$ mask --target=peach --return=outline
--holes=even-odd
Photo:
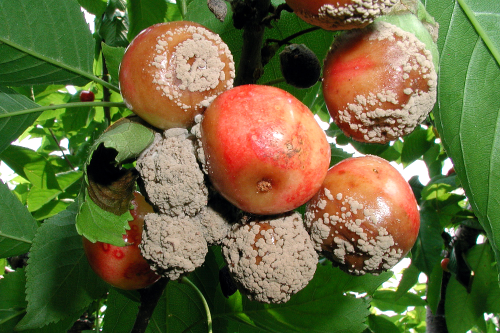
[[[368,273],[378,273],[390,269],[410,251],[418,236],[420,219],[417,202],[410,186],[398,171],[388,162],[380,157],[368,155],[366,156],[346,159],[330,168],[321,189],[306,205],[306,213],[305,224],[315,244],[316,249],[346,272],[356,275]]]
[[[102,279],[114,287],[126,290],[132,290],[144,288],[152,284],[160,278],[150,267],[148,263],[141,254],[139,247],[141,241],[145,215],[149,213],[153,213],[153,207],[146,202],[144,197],[140,193],[135,192],[132,202],[133,208],[131,212],[133,220],[129,222],[130,228],[123,237],[127,245],[122,247],[100,242],[92,243],[83,236],[83,243],[86,256],[91,267]]]
[[[193,22],[180,21],[157,24],[147,28],[134,38],[127,49],[120,65],[119,80],[122,97],[128,108],[152,125],[161,129],[165,129],[178,127],[187,128],[193,125],[195,115],[202,113],[211,101],[222,92],[232,87],[234,76],[234,62],[229,49],[219,36],[201,25]]]
[[[325,134],[308,108],[290,93],[276,87],[255,85],[244,85],[231,89],[218,96],[205,112],[201,125],[201,138],[208,174],[212,184],[227,200],[244,211],[256,214],[277,214],[292,210],[308,201],[319,189],[325,177],[329,166],[331,150]]]

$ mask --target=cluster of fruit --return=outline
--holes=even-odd
[[[326,136],[309,109],[290,93],[275,87],[251,84],[233,87],[235,72],[231,53],[220,37],[198,24],[190,22],[172,22],[152,26],[138,35],[127,49],[120,68],[120,87],[123,98],[129,108],[158,130],[155,140],[138,158],[136,164],[148,203],[137,194],[133,210],[134,222],[144,222],[142,241],[137,234],[143,226],[133,228],[127,233],[141,261],[136,285],[121,280],[129,274],[130,267],[121,272],[97,259],[96,248],[117,260],[126,255],[124,249],[86,241],[86,250],[93,268],[106,280],[119,288],[141,288],[155,281],[159,275],[176,279],[202,264],[209,245],[220,244],[231,275],[240,290],[256,301],[277,303],[285,302],[312,279],[320,254],[350,274],[380,273],[392,267],[410,251],[419,231],[419,213],[416,200],[408,183],[386,160],[373,156],[350,158],[330,167],[331,149]],[[323,66],[323,88],[326,104],[333,119],[347,135],[364,142],[384,143],[410,133],[427,116],[434,104],[437,77],[430,50],[413,35],[389,23],[372,20],[386,12],[395,4],[396,0],[320,1],[286,0],[294,12],[305,21],[330,30],[351,30],[341,34],[333,44]],[[105,274],[111,270],[121,277],[116,281]],[[304,216],[294,211],[304,205]],[[143,270],[144,263],[151,266],[151,270]]]

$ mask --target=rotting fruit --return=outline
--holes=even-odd
[[[286,0],[286,2],[293,10],[296,15],[309,24],[315,25],[327,30],[347,30],[361,28],[373,22],[375,18],[381,15],[385,15],[400,0]]]
[[[433,63],[431,53],[412,33],[404,31],[396,26],[382,21],[378,21],[363,29],[348,31],[336,38],[325,60],[323,74],[323,93],[328,110],[334,121],[346,135],[358,141],[383,144],[410,133],[424,120],[435,104],[436,98],[437,76]]]
[[[155,127],[162,129],[178,127],[186,128],[191,126],[195,115],[202,113],[212,100],[222,92],[232,87],[234,76],[234,62],[229,49],[219,36],[201,25],[193,22],[181,21],[160,23],[147,28],[137,35],[128,47],[120,65],[119,80],[122,97],[128,108]]]
[[[128,245],[121,247],[101,242],[92,243],[83,236],[83,246],[89,263],[93,270],[105,281],[114,287],[126,290],[132,290],[144,288],[151,285],[160,278],[150,267],[148,263],[141,254],[139,247],[142,237],[145,216],[149,213],[153,213],[153,208],[146,202],[144,197],[140,193],[136,192],[132,201],[133,209],[130,210],[133,220],[129,222],[130,228],[122,238]]]
[[[306,202],[316,193],[324,179],[330,163],[330,147],[325,134],[308,108],[291,94],[276,87],[256,85],[242,85],[227,91],[218,96],[206,110],[201,121],[201,139],[207,172],[211,182],[215,189],[230,202],[242,210],[253,214],[277,214],[293,210]]]
[[[406,255],[415,243],[419,230],[420,220],[417,202],[410,186],[397,170],[388,162],[380,157],[368,155],[368,156],[348,158],[331,167],[321,189],[306,205],[305,223],[317,250],[343,270],[354,275],[362,275],[366,273],[379,273],[390,269]]]
[[[321,65],[315,53],[311,51],[308,47],[303,44],[292,44],[285,47],[285,48],[280,54],[280,65],[281,71],[286,82],[291,85],[298,88],[309,88],[319,81],[321,73]]]
[[[292,295],[304,288],[314,276],[318,260],[318,256],[307,232],[304,228],[301,215],[296,212],[289,212],[281,215],[268,217],[261,217],[235,224],[223,242],[222,251],[230,272],[240,290],[250,299],[265,303],[282,303],[288,301]]]

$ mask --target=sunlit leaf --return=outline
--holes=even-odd
[[[0,8],[0,70],[0,85],[9,85],[13,86],[37,84],[52,84],[56,83],[82,85],[89,81],[84,77],[92,74],[93,55],[94,43],[90,31],[78,4],[76,1],[56,0],[36,1],[20,0],[18,1],[0,1]]]

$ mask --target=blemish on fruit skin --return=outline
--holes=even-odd
[[[120,249],[114,249],[113,252],[113,256],[117,259],[123,259],[125,255],[123,251]]]
[[[101,247],[104,252],[108,252],[110,249],[111,245],[107,243],[104,243],[100,242]]]

